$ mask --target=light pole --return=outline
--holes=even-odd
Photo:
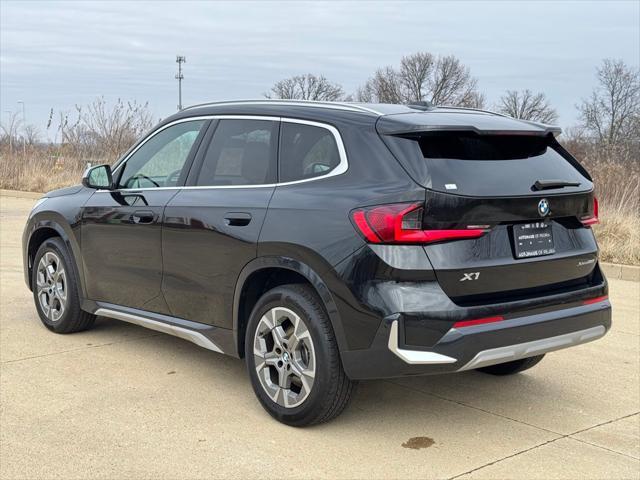
[[[9,136],[9,148],[10,154],[13,154],[13,134],[14,136],[13,127],[14,129],[13,120],[13,112],[10,110],[5,110],[5,113],[7,113],[9,117],[9,129],[10,127]]]
[[[18,101],[17,103],[22,105],[22,109],[23,129],[23,155],[26,156],[26,133],[27,133],[26,129],[27,125],[26,124],[25,103],[24,101]]]
[[[179,101],[177,107],[179,111],[182,110],[182,92],[181,83],[184,77],[182,73],[182,63],[186,63],[186,57],[177,55],[176,57],[176,61],[178,64],[178,72],[175,77],[178,81],[178,85]]]

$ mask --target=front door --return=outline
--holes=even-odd
[[[197,144],[201,137],[206,121],[198,120],[178,123],[162,129],[152,135],[114,172],[115,190],[96,191],[82,209],[81,245],[88,298],[92,300],[162,313],[169,313],[161,293],[162,264],[161,231],[164,207],[179,190],[179,186],[183,184]]]
[[[240,272],[245,265],[257,255],[257,243],[277,176],[277,163],[276,158],[279,123],[278,119],[269,120],[249,118],[220,119],[210,128],[189,176],[188,185],[169,201],[165,210],[165,218],[162,233],[162,246],[164,269],[162,290],[172,314],[177,317],[226,328],[232,328],[232,309],[234,289]]]

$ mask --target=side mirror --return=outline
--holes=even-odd
[[[113,187],[113,183],[112,174],[110,166],[105,164],[106,165],[100,165],[88,168],[85,172],[82,179],[82,183],[85,187],[95,189],[107,189],[111,190]]]

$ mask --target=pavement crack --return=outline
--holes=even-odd
[[[563,434],[540,426],[531,424],[499,413],[494,412],[469,404],[460,401],[447,398],[431,392],[427,392],[419,389],[391,381],[387,381],[387,382],[425,395],[432,396],[439,399],[479,411],[524,425],[556,435],[563,435]]]
[[[509,455],[485,464],[475,468],[459,474],[448,478],[448,480],[452,480],[485,468],[506,460],[528,452],[543,446],[547,445],[563,438],[566,436],[560,436],[562,437],[555,438],[514,453]]]
[[[621,420],[640,414],[640,411],[638,411],[630,414],[624,415],[620,417],[597,424],[577,431],[571,433],[566,435],[567,436],[575,435],[581,433],[588,431],[592,429],[612,423]]]
[[[566,438],[586,444],[630,458],[637,459],[633,456],[616,451],[597,445],[591,444],[590,442],[582,441],[573,437],[574,435],[605,425],[636,415],[640,412],[635,412],[610,420],[567,434],[560,434],[561,436],[544,442],[520,451],[514,453],[459,474],[448,478],[448,480],[452,480],[464,476],[514,457],[528,452],[538,448]]]
[[[159,333],[155,334],[148,335],[117,341],[95,345],[87,346],[80,347],[72,349],[54,352],[26,357],[0,362],[2,365],[22,362],[23,361],[58,355],[67,353],[80,351],[89,349],[98,348],[140,340],[159,336],[164,334]]]
[[[590,442],[579,438],[576,438],[572,436],[570,436],[571,439],[579,442],[585,444],[613,453],[619,455],[621,455],[634,460],[640,460],[640,457],[635,457],[637,456],[632,455],[599,445]]]

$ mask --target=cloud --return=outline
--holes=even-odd
[[[635,2],[610,2],[605,10],[600,3],[556,2],[552,9],[541,3],[473,2],[163,2],[3,2],[0,23],[1,110],[15,109],[17,100],[25,100],[30,121],[43,126],[50,108],[69,111],[75,103],[85,103],[100,95],[149,101],[158,117],[170,114],[176,105],[175,54],[186,55],[184,94],[185,103],[232,98],[253,98],[261,96],[277,80],[290,75],[307,72],[322,73],[352,92],[379,67],[398,63],[402,55],[421,50],[457,55],[470,68],[491,101],[507,89],[527,88],[548,93],[566,125],[575,120],[574,104],[592,88],[594,67],[605,57],[619,57],[633,65],[638,65],[639,5]]]

